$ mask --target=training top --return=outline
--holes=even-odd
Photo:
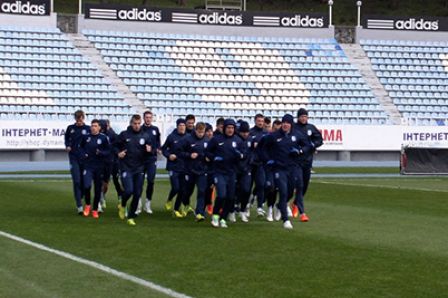
[[[312,149],[305,153],[303,159],[305,163],[312,163],[313,159],[313,156],[317,148],[318,148],[323,145],[323,140],[321,132],[312,124],[308,123],[304,125],[300,123],[295,123],[294,126],[294,130],[300,131],[301,133],[305,135],[309,146],[312,147],[310,148]]]
[[[120,169],[123,171],[139,172],[143,172],[144,167],[143,164],[147,155],[151,153],[146,152],[146,145],[150,145],[152,150],[155,150],[155,143],[152,138],[149,138],[148,134],[141,129],[137,132],[133,130],[130,125],[126,130],[121,132],[118,137],[118,139],[115,146],[119,152],[126,150],[126,154],[124,158],[119,160]]]
[[[80,143],[79,148],[81,159],[86,168],[99,168],[104,166],[106,158],[111,154],[111,148],[109,138],[104,134],[100,133],[96,135],[90,134],[83,136],[83,137]]]
[[[165,142],[162,147],[162,151],[163,155],[167,158],[166,167],[167,170],[170,171],[184,172],[185,171],[183,158],[181,156],[182,146],[181,139],[187,134],[179,134],[176,128],[167,138]],[[169,156],[172,154],[176,155],[177,158],[173,161],[169,160]]]
[[[226,174],[232,174],[236,172],[238,162],[244,158],[243,142],[242,142],[240,137],[236,135],[229,136],[222,134],[215,137],[215,135],[210,141],[208,147],[206,151],[206,156],[209,160],[213,162],[213,169],[215,173]]]
[[[160,149],[161,145],[161,135],[158,127],[153,125],[147,127],[144,123],[142,126],[142,130],[149,135],[149,137],[153,138],[155,142],[156,146],[156,148],[154,149]],[[147,154],[146,161],[149,162],[155,162],[157,159],[157,150],[151,150],[153,151],[149,154]]]
[[[310,147],[307,142],[306,138],[304,138],[303,134],[298,133],[293,130],[289,133],[284,132],[281,128],[277,131],[264,137],[260,152],[263,160],[267,161],[267,165],[272,167],[275,170],[287,170],[295,166],[296,166],[295,160],[310,150]]]
[[[209,140],[205,136],[202,138],[197,137],[196,132],[188,135],[181,139],[181,156],[185,163],[185,168],[186,172],[201,175],[207,173],[207,166],[205,158],[205,152],[207,148]],[[190,157],[192,153],[197,153],[198,155],[195,160]]]
[[[68,126],[65,132],[64,139],[65,147],[71,147],[71,151],[69,153],[69,158],[72,159],[80,159],[81,157],[79,150],[79,145],[83,137],[84,136],[90,133],[90,126],[89,126],[85,124],[81,126],[77,126],[76,124],[73,124]]]

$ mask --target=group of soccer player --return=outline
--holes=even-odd
[[[193,114],[177,119],[175,128],[162,144],[159,130],[153,123],[153,113],[147,110],[142,116],[133,114],[127,129],[117,135],[107,120],[92,120],[90,127],[84,123],[85,115],[83,111],[75,111],[75,123],[68,126],[65,135],[65,144],[69,158],[75,198],[78,214],[97,218],[106,206],[105,196],[111,176],[119,199],[118,216],[132,226],[136,225],[135,219],[143,210],[149,214],[153,213],[151,206],[156,175],[158,154],[164,155],[171,185],[164,208],[172,212],[174,217],[182,218],[194,212],[196,222],[204,221],[207,214],[211,215],[211,226],[226,228],[228,221],[235,222],[238,214],[242,222],[249,222],[251,204],[257,204],[257,215],[271,222],[283,220],[283,228],[292,229],[290,217],[297,217],[304,223],[310,219],[305,212],[304,199],[310,180],[314,153],[323,143],[322,136],[316,127],[308,122],[308,112],[302,108],[297,111],[297,122],[291,114],[285,114],[282,119],[271,122],[269,118],[259,114],[255,115],[255,125],[251,128],[248,121],[218,118],[215,131],[209,123],[197,122]],[[196,209],[191,207],[190,200],[196,188]],[[141,199],[146,175],[146,198],[143,204]],[[92,184],[94,191],[93,206],[91,198]]]

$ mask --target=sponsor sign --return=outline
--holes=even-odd
[[[448,126],[427,126],[429,127],[391,125],[387,126],[367,126],[345,125],[338,126],[324,125],[318,127],[322,134],[324,139],[324,145],[318,150],[373,151],[397,151],[401,150],[402,146],[421,147],[440,148],[448,148]],[[70,123],[65,122],[43,121],[1,121],[0,130],[0,149],[6,149],[11,150],[18,149],[64,149],[64,138],[65,130]],[[170,123],[154,123],[163,131],[162,140],[176,127]],[[114,130],[118,133],[126,128],[129,123],[112,123]]]
[[[49,0],[0,0],[0,13],[7,14],[25,15],[34,16],[46,16],[50,15],[51,5]]]
[[[358,126],[354,125],[336,126],[317,126],[321,132],[324,140],[324,145],[319,149],[322,150],[372,151],[399,151],[402,146],[448,148],[448,126],[414,126]]]
[[[92,4],[85,4],[85,18],[92,19],[149,22],[164,22],[188,24],[207,25],[242,26],[275,27],[304,28],[323,28],[328,27],[328,16],[324,14],[265,13],[259,12],[224,11],[202,10],[162,9],[151,7],[140,7],[120,5]]]
[[[440,17],[402,17],[380,16],[367,15],[363,17],[362,24],[365,29],[390,30],[409,31],[424,31],[431,32],[444,31],[448,31],[448,18]]]

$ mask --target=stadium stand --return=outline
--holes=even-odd
[[[104,31],[86,29],[82,31],[101,53],[105,61],[142,101],[158,115],[182,116],[191,113],[211,122],[218,116],[227,116],[248,118],[259,112],[274,117],[279,117],[286,112],[294,113],[303,105],[312,111],[310,116],[314,122],[326,124],[388,124],[388,118],[357,69],[349,63],[343,51],[334,39],[319,39],[248,37],[205,35],[189,35],[154,33]]]
[[[107,117],[114,121],[126,121],[132,112],[132,108],[125,103],[113,87],[105,81],[100,72],[84,57],[78,51],[58,29],[54,28],[0,26],[0,120],[54,120],[71,121],[73,111],[80,108],[85,110],[90,116],[101,117]]]
[[[448,73],[448,44],[444,42],[431,41],[391,40],[375,40],[366,39],[359,41],[366,52],[378,77],[407,123],[411,125],[446,125],[448,108],[448,87],[447,83]]]

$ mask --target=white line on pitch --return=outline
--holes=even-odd
[[[66,252],[60,251],[32,241],[16,236],[0,230],[0,236],[25,244],[38,249],[44,251],[51,253],[70,260],[86,265],[115,276],[120,278],[134,283],[159,292],[175,298],[190,298],[190,296],[180,293],[165,287],[159,285],[154,283],[120,271],[114,269],[96,262],[85,259]]]
[[[448,192],[447,190],[440,190],[425,188],[416,188],[408,187],[392,186],[382,185],[366,184],[348,183],[342,182],[322,181],[314,180],[313,182],[317,183],[328,184],[342,185],[351,186],[367,187],[382,188],[388,189],[407,190],[427,191],[436,192]]]

